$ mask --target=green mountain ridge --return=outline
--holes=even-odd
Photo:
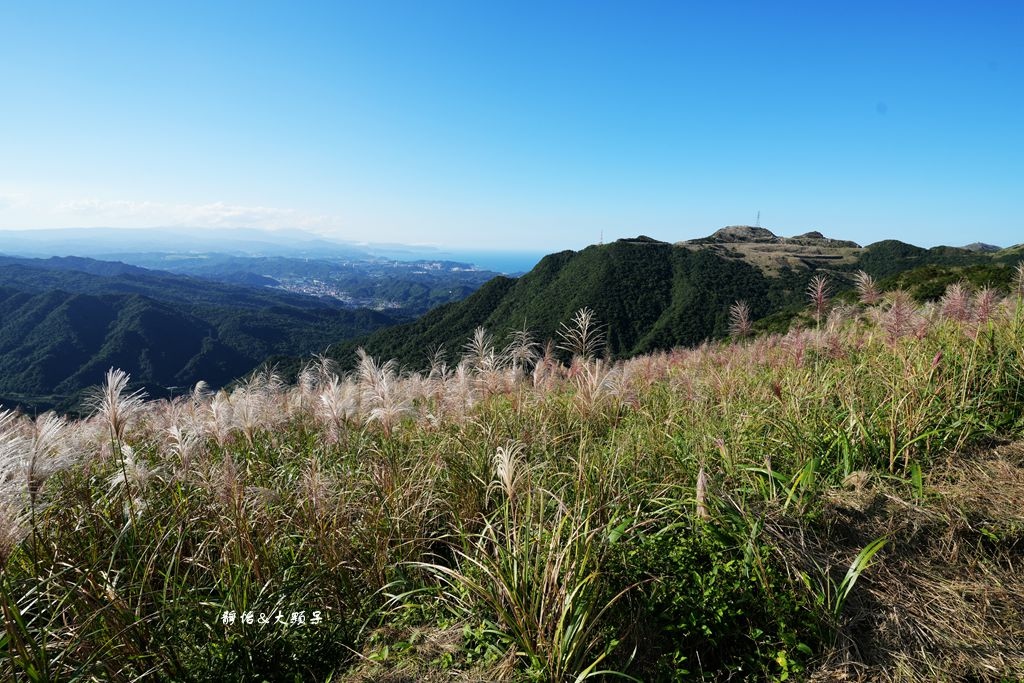
[[[339,304],[284,292],[233,286],[88,259],[48,259],[37,264],[31,260],[2,258],[0,266],[0,404],[32,410],[79,410],[85,389],[100,384],[107,369],[114,366],[132,373],[133,385],[157,397],[179,392],[200,380],[219,387],[248,372],[273,354],[305,354],[325,349],[332,343],[395,323],[391,316],[363,309],[347,309]]]
[[[834,294],[852,288],[852,274],[862,269],[880,281],[923,268],[942,268],[942,278],[955,278],[962,269],[974,268],[979,282],[1005,286],[1009,282],[1011,266],[1023,257],[1019,247],[992,252],[950,247],[921,248],[895,240],[880,241],[864,247],[850,241],[830,239],[815,231],[788,239],[752,226],[729,226],[705,238],[671,244],[644,236],[547,255],[528,273],[516,279],[494,278],[466,300],[438,307],[414,322],[389,328],[333,346],[330,354],[345,367],[351,366],[358,346],[378,358],[395,359],[410,369],[424,369],[437,348],[446,350],[450,362],[459,354],[476,327],[484,326],[500,344],[512,330],[530,329],[538,340],[556,339],[560,325],[582,307],[589,307],[605,328],[609,355],[620,358],[680,346],[691,346],[727,334],[729,307],[738,300],[747,301],[753,318],[774,329],[783,328],[807,306],[806,288],[814,275],[826,274]],[[297,368],[295,359],[271,359],[287,375]]]
[[[548,255],[521,278],[493,277],[465,299],[436,307],[415,320],[400,324],[394,316],[345,306],[342,302],[272,289],[219,282],[113,262],[74,257],[28,259],[0,256],[0,403],[35,410],[80,408],[84,389],[99,384],[108,367],[120,367],[153,396],[166,396],[202,380],[221,387],[265,364],[276,365],[286,376],[294,374],[311,352],[325,352],[349,368],[360,345],[376,358],[396,359],[409,370],[425,369],[438,349],[446,351],[448,363],[455,362],[476,327],[485,327],[501,345],[513,330],[529,329],[538,342],[557,338],[560,326],[582,307],[592,308],[606,335],[608,354],[620,358],[721,338],[727,334],[729,307],[739,299],[748,302],[757,330],[782,330],[807,308],[806,286],[815,275],[825,274],[835,295],[851,288],[853,273],[862,268],[888,288],[903,287],[920,299],[939,297],[948,284],[963,279],[976,286],[1008,287],[1013,265],[1024,257],[1021,245],[997,251],[943,247],[925,249],[891,239],[864,246],[812,232],[786,239],[760,227],[730,226],[701,239],[670,243],[643,236]]]
[[[381,309],[409,319],[419,316],[438,305],[465,298],[485,282],[500,273],[478,269],[471,264],[443,260],[395,261],[376,259],[353,261],[275,256],[243,257],[216,253],[206,254],[142,254],[121,254],[122,259],[135,265],[224,283],[302,291],[314,289],[332,293],[349,308],[363,307]]]
[[[95,294],[137,294],[164,301],[186,305],[221,305],[228,301],[232,306],[248,308],[263,308],[280,305],[311,309],[324,308],[343,309],[344,305],[335,300],[247,286],[223,283],[196,277],[137,267],[118,262],[110,262],[78,257],[55,257],[40,259],[0,256],[0,285],[34,291],[61,290]]]

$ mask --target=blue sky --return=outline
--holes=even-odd
[[[865,243],[891,237],[927,246],[983,241],[1006,245],[1024,241],[1024,3],[595,2],[63,3],[0,3],[0,228],[160,225],[298,227],[346,239],[553,251],[641,233],[669,241],[702,236],[724,225],[755,222],[786,236],[812,230]]]

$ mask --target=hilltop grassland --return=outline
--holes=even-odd
[[[72,423],[54,415],[0,415],[0,599],[5,627],[0,639],[0,678],[19,680],[322,680],[345,681],[634,679],[639,680],[1014,680],[1024,676],[1024,447],[1024,277],[1007,296],[954,284],[940,301],[921,306],[903,291],[883,292],[861,273],[858,304],[831,305],[825,280],[812,282],[810,323],[785,333],[751,338],[750,308],[738,303],[731,312],[732,341],[611,362],[604,359],[604,330],[586,309],[564,324],[557,340],[542,347],[523,331],[499,346],[479,328],[454,368],[437,359],[429,373],[405,374],[364,354],[349,375],[320,358],[287,387],[270,374],[255,375],[229,393],[196,390],[174,401],[143,401],[116,370],[93,398],[94,416]]]

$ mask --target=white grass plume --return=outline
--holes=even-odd
[[[603,329],[598,323],[593,310],[587,307],[577,310],[570,324],[562,323],[559,332],[562,342],[558,347],[567,351],[574,357],[578,356],[585,360],[590,360],[603,353],[605,342],[605,337]]]
[[[498,358],[494,348],[492,335],[482,325],[475,328],[471,338],[464,347],[465,351],[464,359],[469,363],[472,368],[478,371],[494,370],[498,365]]]
[[[524,372],[529,372],[540,357],[540,347],[529,330],[525,326],[520,330],[516,330],[511,333],[510,340],[502,353],[503,360],[509,365],[516,376]]]
[[[860,302],[866,305],[871,306],[880,302],[882,297],[879,287],[873,278],[863,270],[859,270],[854,277],[854,281],[855,287],[858,293]]]
[[[28,466],[26,471],[27,487],[31,502],[34,506],[45,480],[62,469],[71,465],[72,461],[64,436],[67,429],[67,421],[51,411],[37,417],[33,424],[32,434],[28,443]]]
[[[88,405],[107,423],[112,438],[119,440],[123,439],[125,429],[129,422],[142,408],[146,392],[140,390],[130,393],[126,393],[130,378],[129,374],[119,369],[110,368],[106,373],[104,385],[93,391],[87,401]]]
[[[492,490],[500,490],[504,495],[506,500],[511,502],[516,498],[528,475],[528,471],[523,456],[524,444],[514,441],[498,447],[492,459],[495,478],[488,487],[488,493]]]
[[[126,495],[125,508],[132,512],[127,515],[129,524],[135,521],[139,512],[145,508],[144,492],[153,481],[160,479],[160,468],[150,468],[144,460],[136,457],[134,449],[129,445],[125,444],[120,447],[123,464],[107,480],[108,494],[115,496]]]
[[[752,329],[751,313],[749,305],[744,301],[737,301],[730,307],[729,316],[729,332],[732,337],[746,337],[751,333]]]
[[[230,399],[226,393],[222,390],[216,393],[206,406],[205,429],[221,447],[225,446],[230,438],[234,425],[234,409]]]
[[[360,359],[356,369],[359,380],[361,406],[365,413],[366,423],[378,422],[388,435],[402,418],[412,412],[412,401],[403,394],[397,373],[397,364],[392,360],[379,364],[360,347],[356,352]]]
[[[180,477],[186,477],[192,468],[192,460],[199,446],[199,437],[193,432],[184,431],[179,425],[175,424],[167,428],[168,446],[170,452],[177,461],[176,465],[177,473]]]
[[[355,418],[358,412],[358,389],[353,383],[341,380],[337,375],[333,375],[319,393],[316,414],[321,423],[327,427],[332,440],[337,441],[345,424]]]

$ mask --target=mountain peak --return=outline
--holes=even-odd
[[[719,242],[775,242],[780,238],[768,229],[759,227],[742,225],[736,226],[729,226],[719,229],[708,238],[710,241]]]
[[[964,246],[961,248],[968,251],[981,252],[993,252],[1000,251],[1001,247],[998,246],[980,242],[975,242]]]
[[[819,268],[827,265],[832,268],[842,264],[853,264],[861,247],[855,242],[829,238],[818,231],[812,231],[792,237],[782,237],[760,226],[736,225],[722,228],[705,238],[693,239],[677,243],[681,247],[700,250],[705,249],[731,259],[743,260],[758,267],[767,274],[776,275],[785,268],[796,269]]]
[[[637,237],[631,238],[623,238],[616,240],[616,242],[634,244],[668,244],[645,235],[638,235]]]

